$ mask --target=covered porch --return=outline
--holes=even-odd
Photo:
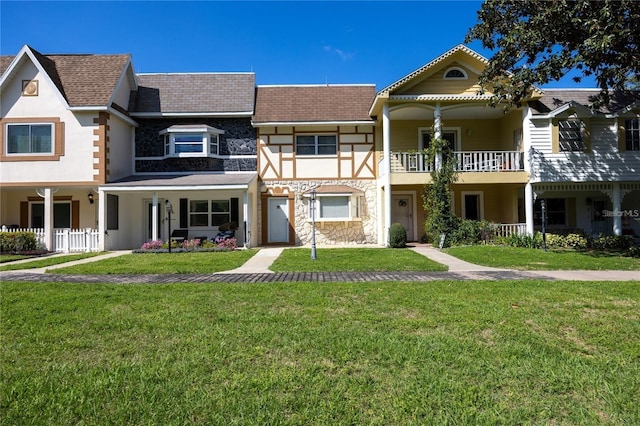
[[[100,196],[105,202],[99,212],[100,233],[104,236],[102,249],[109,250],[139,248],[144,242],[159,240],[166,242],[176,230],[180,230],[181,239],[214,239],[221,230],[221,226],[232,222],[236,224],[234,236],[239,247],[250,247],[257,244],[257,220],[256,197],[258,185],[257,173],[233,173],[178,175],[132,176],[113,183],[103,185],[99,188]],[[169,213],[168,206],[173,207]]]

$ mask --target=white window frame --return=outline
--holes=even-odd
[[[625,151],[640,151],[640,118],[625,118]],[[633,123],[631,128],[629,128],[629,123]],[[631,139],[627,138],[631,134]],[[630,145],[631,149],[628,149]]]
[[[315,222],[336,222],[359,221],[361,220],[360,213],[361,215],[361,205],[363,198],[362,196],[350,193],[337,193],[333,194],[316,194],[316,203],[314,211],[315,215]],[[349,216],[339,217],[322,217],[320,212],[322,211],[322,201],[332,198],[334,199],[339,198],[347,198],[347,208],[349,212]],[[313,202],[308,195],[305,197],[309,197],[308,210],[308,221],[312,221],[312,212],[311,205]]]
[[[220,157],[219,149],[220,145],[220,135],[226,133],[222,130],[207,126],[185,126],[177,129],[173,128],[164,129],[159,134],[163,136],[164,152],[164,158],[170,157],[185,158],[211,157],[216,158]],[[200,136],[202,140],[198,143],[202,146],[200,152],[177,152],[176,147],[184,143],[175,140],[187,135],[190,136]],[[194,143],[184,142],[185,145]]]
[[[335,133],[319,133],[315,134],[295,134],[295,146],[296,156],[337,156],[338,152],[338,135]],[[319,154],[319,138],[329,136],[330,136],[335,138],[335,152],[331,154]],[[298,137],[314,137],[314,154],[307,153],[303,154],[298,153]],[[304,146],[310,146],[309,144]],[[328,144],[323,146],[329,146]]]
[[[5,155],[10,156],[32,156],[53,155],[55,152],[55,123],[51,122],[14,122],[5,124]],[[10,143],[9,138],[9,128],[13,126],[29,126],[29,144],[30,152],[20,153],[21,152],[9,153],[9,147]],[[50,127],[50,150],[48,151],[31,152],[32,141],[31,136],[31,127],[34,126],[46,126],[45,125]]]
[[[484,191],[461,191],[461,214],[462,218],[466,219],[466,203],[465,199],[467,195],[478,195],[479,211],[479,220],[484,220],[485,215],[484,214]]]
[[[227,223],[231,221],[231,199],[227,198],[222,198],[218,199],[190,199],[188,203],[189,209],[188,215],[189,215],[188,219],[189,229],[197,229],[214,228],[220,225],[214,225],[213,216],[215,214],[226,214],[228,220],[222,223]],[[207,225],[192,225],[192,215],[206,215],[207,219]],[[192,203],[194,202],[207,203],[207,211],[196,212],[192,211]],[[226,202],[228,205],[228,211],[224,212],[218,211],[214,211],[213,206],[213,202]]]
[[[463,68],[459,67],[450,67],[444,72],[443,76],[443,80],[466,80],[468,79],[468,75],[466,71]],[[462,77],[458,76],[453,76],[449,77],[446,75],[453,71],[458,71],[462,73],[463,75]]]
[[[455,144],[454,151],[461,151],[461,127],[444,127],[440,130],[442,134],[447,133],[455,133]],[[418,150],[422,150],[425,149],[423,136],[425,133],[431,135],[433,134],[433,129],[430,127],[418,127]]]

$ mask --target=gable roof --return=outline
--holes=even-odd
[[[453,48],[426,64],[402,78],[381,90],[378,94],[393,92],[404,85],[429,71],[434,67],[459,52],[463,52],[470,57],[482,63],[487,64],[488,60],[481,55],[462,44],[459,44]]]
[[[548,115],[552,116],[567,109],[567,106],[578,106],[584,109],[591,109],[590,106],[600,93],[600,89],[545,89],[542,97],[534,101],[530,101],[529,105],[535,115]],[[640,91],[630,92],[612,92],[609,104],[601,106],[597,111],[592,111],[606,114],[610,114],[618,112],[640,102]]]
[[[375,85],[291,85],[289,86],[258,86],[256,97],[256,110],[252,121],[255,125],[273,123],[299,123],[358,122],[374,122],[368,114],[368,110],[375,96]]]
[[[16,56],[1,56],[0,61],[0,71],[2,75],[0,82],[4,83],[19,63],[29,57],[38,68],[47,76],[70,107],[109,106],[115,90],[131,62],[130,54],[105,55],[85,54],[43,54],[28,46],[24,46]]]
[[[165,73],[163,74],[138,74],[138,91],[131,94],[129,110],[132,115],[143,116],[152,116],[177,114],[204,115],[241,115],[249,116],[253,114],[255,90],[255,73]]]

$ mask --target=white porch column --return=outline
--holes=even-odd
[[[611,197],[613,208],[614,215],[613,218],[613,233],[618,236],[622,235],[622,224],[621,195],[620,182],[616,182],[611,185],[613,185],[612,197]]]
[[[55,249],[54,244],[54,229],[53,206],[53,192],[51,187],[45,187],[44,190],[44,239],[46,247],[50,251]]]
[[[440,139],[442,136],[441,111],[441,107],[439,102],[437,102],[435,107],[434,114],[434,139]],[[435,157],[435,162],[434,166],[436,171],[440,171],[442,164],[442,152],[438,151]]]
[[[158,204],[158,197],[157,192],[154,192],[152,198],[152,224],[151,222],[152,228],[152,240],[154,241],[159,240],[159,227],[158,218],[159,214],[158,209],[159,209]]]
[[[382,122],[383,132],[383,151],[386,173],[384,179],[384,219],[383,240],[385,245],[388,245],[389,230],[391,225],[391,165],[390,132],[390,115],[389,106],[386,102],[383,106],[383,118]]]
[[[99,202],[98,207],[98,231],[99,251],[105,251],[107,248],[106,240],[107,236],[106,229],[106,212],[107,202],[105,190],[99,189],[98,194],[98,198]]]
[[[533,235],[534,231],[534,199],[533,194],[532,185],[529,181],[525,186],[525,210],[526,230],[527,235]]]
[[[250,230],[249,211],[249,197],[248,190],[245,190],[243,194],[243,227],[244,237],[243,235],[244,243],[244,248],[250,248],[250,233],[249,228]]]

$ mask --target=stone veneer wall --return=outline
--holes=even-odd
[[[273,188],[288,188],[289,192],[294,192],[295,212],[295,224],[294,229],[296,245],[311,245],[312,222],[308,221],[309,198],[301,196],[306,192],[323,185],[344,185],[364,192],[363,198],[361,205],[359,221],[338,222],[316,222],[316,245],[334,246],[343,245],[370,244],[377,244],[376,210],[377,202],[377,195],[376,182],[372,180],[344,180],[280,181],[273,181],[263,184],[263,191],[273,192]],[[259,214],[259,222],[263,216]],[[260,222],[258,226],[260,230],[262,226]],[[264,208],[260,204],[259,209]]]
[[[136,172],[150,172],[229,171],[257,171],[256,142],[256,130],[252,127],[250,118],[202,118],[194,119],[138,119],[139,126],[136,130],[135,139],[135,157],[162,157],[164,153],[164,141],[159,132],[173,125],[204,124],[225,131],[220,137],[220,155],[242,156],[247,155],[247,159],[239,158],[224,159],[214,158],[175,158],[135,160],[135,166]]]

